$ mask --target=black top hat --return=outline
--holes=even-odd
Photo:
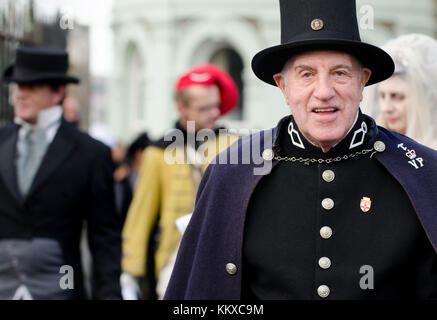
[[[270,84],[275,85],[273,75],[282,71],[283,67],[289,58],[299,53],[316,50],[332,50],[350,53],[358,59],[364,67],[371,69],[372,73],[367,85],[373,84],[389,78],[393,74],[394,66],[392,58],[383,50],[375,46],[361,42],[356,14],[356,5],[355,0],[280,0],[281,22],[281,45],[274,46],[263,50],[256,54],[252,61],[252,68],[257,77]]]
[[[16,51],[16,62],[5,68],[3,72],[3,80],[7,82],[26,83],[32,83],[51,82],[64,84],[71,83],[79,83],[79,79],[75,77],[66,74],[69,65],[68,58],[68,53],[62,50],[54,49],[31,47],[19,47]]]

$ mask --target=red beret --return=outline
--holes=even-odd
[[[179,91],[193,85],[198,85],[209,86],[216,85],[219,87],[221,100],[220,111],[221,115],[223,115],[234,109],[237,104],[239,96],[238,89],[234,81],[228,73],[212,64],[204,64],[195,66],[189,70],[179,78],[176,84],[176,91]]]

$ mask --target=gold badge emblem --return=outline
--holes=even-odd
[[[363,212],[368,212],[370,210],[371,206],[371,199],[367,197],[363,197],[361,200],[360,207]]]
[[[323,21],[320,19],[314,19],[313,21],[312,19],[311,26],[312,30],[317,31],[322,29],[324,25]]]

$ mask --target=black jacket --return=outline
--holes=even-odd
[[[63,249],[65,264],[73,266],[76,294],[76,298],[84,298],[83,281],[80,256],[80,241],[83,221],[87,221],[88,239],[93,262],[92,296],[98,299],[117,299],[121,297],[119,281],[121,252],[121,222],[115,211],[111,157],[109,148],[63,121],[45,155],[26,198],[22,198],[18,190],[15,164],[16,148],[19,126],[9,125],[0,129],[0,239],[30,239],[36,237],[50,238],[59,241]]]
[[[276,128],[244,137],[216,158],[207,168],[200,184],[193,215],[183,237],[171,278],[164,298],[170,300],[186,299],[233,300],[242,298],[242,280],[247,276],[247,265],[244,265],[244,233],[249,203],[254,199],[256,189],[262,179],[275,174],[275,169],[282,162],[273,158],[278,142],[278,128],[289,123],[289,119],[284,118]],[[374,139],[380,143],[379,150],[339,162],[340,167],[359,161],[364,157],[371,158],[374,162],[379,164],[400,184],[411,203],[417,216],[415,223],[420,222],[423,228],[422,239],[428,239],[428,248],[437,249],[437,220],[436,209],[437,152],[422,145],[402,135],[378,127]],[[363,219],[373,219],[380,203],[367,192],[351,199],[356,215],[362,214]],[[344,227],[339,229],[338,222],[327,221],[334,231],[332,239],[323,239],[329,250],[336,250],[334,244],[341,230],[353,233],[357,229]],[[393,231],[398,232],[396,228],[397,220],[392,219],[387,235],[387,240],[392,241],[401,238],[412,244],[419,243],[407,236],[393,237]],[[361,196],[373,198],[372,210],[367,213],[361,212],[360,201]],[[342,174],[350,170],[335,169],[336,179],[329,188],[344,180]],[[332,194],[318,194],[313,197],[312,205],[321,208],[321,199]],[[312,234],[316,240],[320,238],[319,231],[325,220],[313,225]],[[319,270],[317,259],[322,256],[317,255],[311,269],[304,271],[312,275],[315,270],[319,273],[328,270]],[[405,298],[412,296],[410,288],[402,287],[403,281],[399,280],[399,286],[406,291],[398,293]],[[348,201],[334,198],[337,208],[344,208]],[[324,250],[323,253],[332,259],[333,267],[338,265],[339,259]],[[321,219],[336,218],[335,208],[324,216],[320,215]],[[331,298],[338,298],[337,282],[332,287]],[[397,257],[404,259],[410,252],[400,250]],[[313,283],[311,292],[315,292],[319,284],[330,284],[330,282]],[[326,165],[318,162],[309,162],[308,168]],[[359,269],[355,268],[357,278],[355,286],[359,287],[360,276]],[[358,267],[369,263],[368,258],[357,262]],[[284,217],[294,209],[286,206],[284,210]],[[369,241],[370,248],[387,250],[382,248]],[[301,154],[279,154],[283,156],[293,156],[298,160]],[[384,236],[373,232],[365,236],[368,240],[372,240],[371,235]],[[375,288],[382,284],[376,273]],[[349,258],[344,252],[338,250],[333,253]],[[416,157],[412,160],[411,150],[415,150]],[[388,277],[396,277],[400,273],[392,273]],[[399,265],[398,261],[392,261],[392,266]],[[364,175],[357,165],[357,173]],[[249,157],[244,158],[245,152],[250,152]],[[373,172],[365,172],[371,177]],[[336,195],[341,196],[341,189]],[[357,296],[349,296],[350,300]],[[249,163],[243,161],[249,158]],[[380,184],[379,189],[385,186]]]

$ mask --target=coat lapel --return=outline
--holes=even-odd
[[[16,147],[18,136],[18,132],[19,126],[14,126],[10,130],[10,132],[2,143],[0,143],[0,175],[2,176],[6,186],[17,201],[21,202],[22,198],[18,190],[18,186],[17,179],[15,162],[16,154]]]
[[[44,183],[57,168],[66,160],[68,156],[73,150],[76,144],[76,141],[69,125],[63,121],[57,132],[53,141],[48,148],[40,166],[28,194],[29,197],[33,193],[40,187],[44,184]]]

